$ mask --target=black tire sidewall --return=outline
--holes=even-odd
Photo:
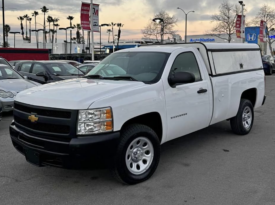
[[[122,181],[128,184],[134,184],[142,182],[150,178],[155,171],[158,165],[160,156],[160,144],[157,135],[153,132],[149,132],[142,129],[140,131],[130,136],[124,135],[118,148],[118,151],[116,156],[115,165],[117,171]],[[127,149],[131,142],[137,138],[139,137],[144,137],[148,139],[152,143],[154,150],[154,157],[152,162],[148,170],[147,171],[140,175],[135,175],[131,173],[128,169],[126,165],[125,158]]]
[[[252,103],[248,100],[246,100],[242,99],[241,102],[240,108],[238,112],[237,119],[238,117],[238,124],[240,124],[241,128],[241,132],[244,134],[248,134],[251,130],[253,126],[254,120],[254,111]],[[248,130],[243,126],[242,117],[244,110],[247,106],[251,109],[252,115],[252,121],[249,129]]]

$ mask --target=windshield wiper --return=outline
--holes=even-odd
[[[4,78],[7,79],[20,79],[18,78]]]
[[[104,77],[100,75],[86,75],[88,76],[83,76],[83,78],[96,79],[103,79]]]
[[[120,80],[127,80],[134,81],[138,81],[138,80],[130,76],[116,76],[112,77],[105,77],[105,79],[109,79]]]

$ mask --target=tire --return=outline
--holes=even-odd
[[[145,181],[151,177],[155,171],[158,165],[160,156],[160,144],[159,139],[156,133],[149,127],[144,125],[138,124],[133,124],[122,130],[121,139],[118,146],[117,151],[114,157],[112,168],[114,176],[123,183],[131,185],[139,183]]]
[[[231,128],[234,133],[240,135],[244,135],[248,134],[251,130],[253,126],[254,118],[254,111],[252,103],[249,100],[245,99],[241,99],[241,100],[238,112],[236,116],[230,120]],[[246,113],[246,116],[243,115]]]
[[[272,75],[273,73],[273,68],[270,68],[269,73],[269,75]]]

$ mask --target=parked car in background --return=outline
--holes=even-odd
[[[268,75],[272,75],[275,68],[274,58],[273,57],[269,55],[266,55],[262,57],[263,66],[265,74]]]
[[[82,63],[84,64],[92,64],[96,65],[100,63],[102,61],[95,61],[87,60]]]
[[[17,63],[25,61],[30,61],[28,60],[12,60],[14,61],[9,61],[9,64],[14,67],[15,67]]]
[[[58,62],[64,62],[69,64],[75,67],[82,65],[82,64],[77,61],[69,60],[55,60]]]
[[[18,93],[29,88],[31,88],[40,85],[40,84],[24,79],[20,74],[13,69],[6,65],[0,65],[0,102],[1,110],[4,112],[11,111],[13,108],[14,98],[17,94]]]
[[[13,68],[13,67],[5,58],[1,58],[0,56],[0,64],[9,66],[9,67]]]
[[[77,67],[77,68],[85,74],[86,74],[92,70],[96,65],[92,64],[83,64],[85,65],[81,65]]]
[[[62,80],[75,78],[80,77],[85,75],[79,70],[75,67],[71,65],[64,62],[50,61],[24,61],[26,62],[21,62],[16,65],[15,70],[19,71],[21,74],[30,80],[43,84]]]

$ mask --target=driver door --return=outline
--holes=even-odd
[[[170,74],[176,75],[180,72],[189,72],[195,76],[195,82],[173,86],[165,83],[165,89],[168,130],[167,134],[168,140],[170,140],[193,132],[206,127],[209,126],[210,121],[211,117],[211,95],[212,95],[210,82],[202,73],[197,60],[193,52],[187,52],[179,53],[175,58],[174,62],[171,67]]]

